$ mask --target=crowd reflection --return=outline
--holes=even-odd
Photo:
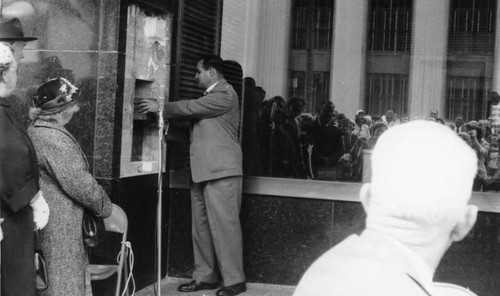
[[[333,102],[327,101],[322,103],[316,115],[304,112],[305,102],[302,98],[294,97],[287,100],[280,96],[265,99],[266,92],[255,84],[255,80],[247,76],[245,80],[245,90],[242,144],[244,153],[244,171],[246,175],[356,182],[361,181],[363,170],[363,151],[373,149],[380,135],[393,126],[410,121],[407,116],[399,116],[390,108],[382,115],[371,115],[360,109],[351,117],[337,111]],[[462,115],[458,114],[453,122],[447,122],[441,118],[436,110],[431,110],[428,116],[416,118],[434,121],[448,126],[452,129],[475,150],[478,157],[478,171],[474,185],[475,191],[500,191],[500,168],[499,129],[492,119],[485,119],[465,121]]]
[[[362,110],[356,112],[354,120],[349,119],[345,114],[336,112],[334,103],[328,101],[322,103],[318,114],[304,113],[305,100],[293,96],[287,102],[282,96],[276,96],[264,101],[265,91],[255,85],[255,81],[248,76],[245,80],[245,91],[242,144],[244,155],[244,173],[250,175],[339,181],[360,181],[362,176],[363,150],[372,149],[379,137],[395,119],[389,116],[389,123],[385,122],[385,117],[376,117],[375,122]]]

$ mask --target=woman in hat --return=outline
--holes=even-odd
[[[34,230],[43,228],[47,222],[49,214],[49,209],[41,193],[39,186],[39,175],[36,154],[30,139],[7,97],[15,89],[17,80],[17,62],[14,57],[12,49],[9,45],[0,42],[0,179],[1,215],[4,221],[1,225],[4,237],[1,253],[1,292],[2,296],[35,295],[34,258]]]
[[[92,176],[85,156],[76,140],[64,127],[72,118],[79,108],[76,102],[77,88],[64,78],[55,78],[41,85],[38,89],[33,101],[34,107],[30,109],[30,117],[33,121],[28,130],[36,150],[40,171],[40,185],[47,197],[47,201],[51,209],[51,219],[46,228],[39,234],[39,242],[46,259],[49,282],[49,287],[40,295],[91,295],[90,276],[87,272],[88,259],[83,242],[82,231],[82,222],[84,210],[88,210],[97,216],[107,217],[111,214],[112,205],[110,200],[102,188]]]

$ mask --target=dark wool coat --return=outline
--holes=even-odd
[[[72,135],[62,126],[55,122],[37,120],[27,129],[37,153],[40,170],[40,185],[51,212],[48,224],[40,233],[39,243],[47,261],[49,281],[49,288],[39,294],[48,296],[67,295],[77,296],[84,295],[91,295],[90,282],[89,276],[86,272],[88,260],[82,237],[82,221],[84,209],[105,217],[111,215],[112,203],[102,188],[91,175],[86,159],[79,145]]]
[[[39,176],[35,151],[26,131],[20,122],[8,100],[0,97],[0,181],[1,215],[5,220],[1,226],[4,236],[2,243],[1,258],[2,296],[34,295],[34,230],[33,213],[29,203],[39,190]]]

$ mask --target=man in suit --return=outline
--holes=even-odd
[[[192,282],[179,286],[178,290],[182,292],[191,292],[219,287],[220,276],[223,281],[223,287],[217,291],[216,295],[221,296],[238,295],[246,290],[245,276],[243,271],[242,236],[239,216],[241,205],[242,175],[242,154],[238,136],[238,131],[240,115],[238,97],[232,86],[223,77],[223,61],[219,56],[209,55],[200,59],[197,66],[196,80],[205,91],[202,97],[192,100],[183,100],[165,103],[164,114],[166,119],[181,118],[192,119],[190,153],[190,160],[192,180],[191,189],[192,217],[192,227],[195,267]],[[138,111],[142,113],[158,111],[158,103],[154,100],[144,100],[138,104]]]
[[[434,295],[432,280],[434,272],[444,254],[453,242],[462,240],[474,225],[477,215],[477,207],[467,204],[470,198],[472,185],[477,168],[477,159],[473,150],[450,129],[434,122],[424,121],[415,121],[395,126],[381,135],[372,153],[372,172],[371,183],[364,183],[359,194],[367,215],[365,230],[359,235],[352,235],[325,253],[310,266],[300,281],[295,291],[294,296],[312,295],[351,296],[379,295],[388,296],[425,296]]]
[[[453,127],[453,129],[457,134],[461,132],[465,132],[465,128],[463,116],[460,114],[458,114],[455,119],[455,123]]]

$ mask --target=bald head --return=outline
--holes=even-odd
[[[372,153],[372,176],[370,190],[370,205],[367,216],[389,216],[427,225],[441,222],[445,219],[454,217],[460,214],[470,199],[473,180],[477,170],[477,158],[473,150],[448,127],[429,121],[415,121],[391,128],[380,137]]]

